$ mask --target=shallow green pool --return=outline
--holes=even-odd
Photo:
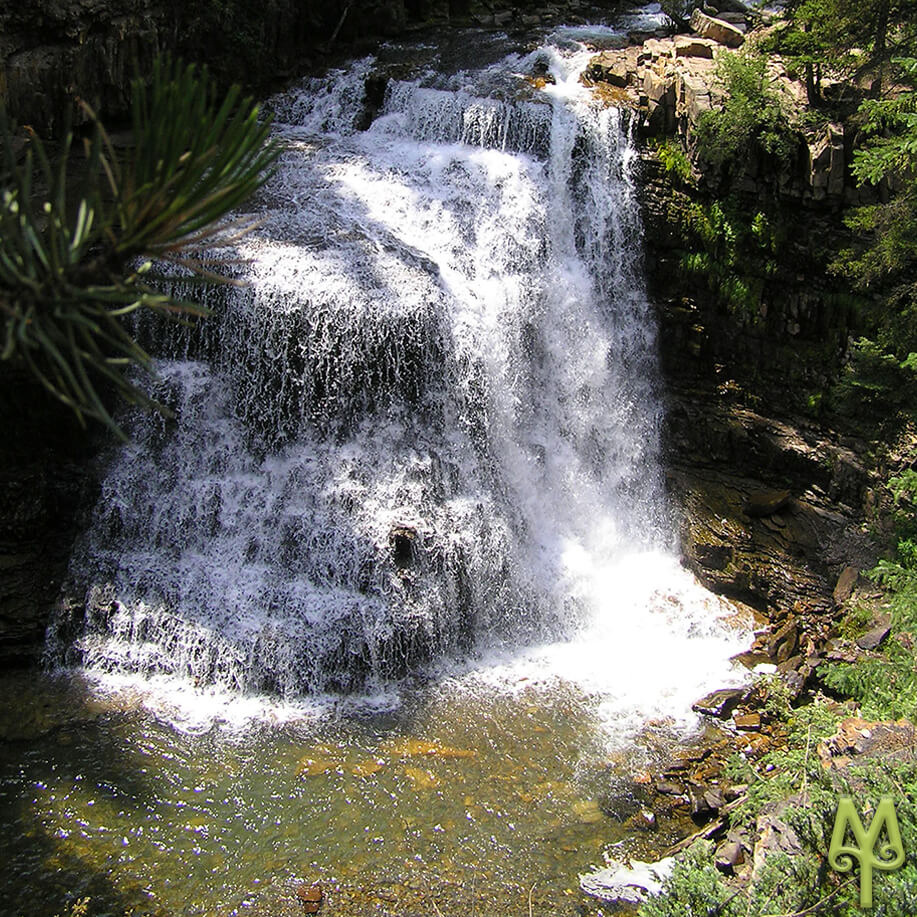
[[[599,904],[579,893],[577,875],[602,862],[605,849],[650,854],[666,844],[666,836],[635,833],[626,820],[641,807],[635,776],[669,739],[657,729],[613,753],[590,699],[568,685],[516,686],[511,693],[458,684],[419,687],[394,713],[340,712],[273,723],[263,718],[232,730],[215,726],[199,734],[178,731],[147,710],[136,692],[100,693],[80,678],[5,677],[0,756],[0,814],[4,839],[2,878],[5,914],[62,914],[73,900],[90,897],[89,914],[283,915],[303,913],[295,892],[301,884],[321,883],[324,914],[527,914],[530,908],[553,914],[596,913]]]

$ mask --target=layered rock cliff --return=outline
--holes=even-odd
[[[717,60],[743,41],[744,16],[733,16],[721,35],[706,21],[696,33],[597,53],[588,74],[592,81],[636,109],[644,139],[642,180],[648,282],[659,315],[662,362],[668,400],[665,436],[669,484],[681,509],[682,546],[686,562],[708,586],[767,612],[778,625],[792,617],[819,638],[829,627],[836,583],[843,572],[870,566],[876,553],[868,527],[877,500],[876,450],[852,419],[823,411],[822,397],[840,374],[856,324],[842,283],[827,271],[828,254],[844,233],[842,208],[863,198],[849,174],[851,137],[843,122],[805,117],[805,89],[775,56],[768,60],[769,80],[794,128],[795,155],[780,163],[759,148],[724,172],[697,157],[697,132],[704,113],[722,107],[725,95]],[[707,232],[732,232],[723,207],[750,223],[758,216],[778,241],[769,252],[728,253],[748,295],[739,307],[714,283],[715,244],[706,250],[690,228],[704,221]]]

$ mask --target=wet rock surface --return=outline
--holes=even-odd
[[[833,608],[833,587],[840,569],[869,554],[870,540],[859,529],[863,502],[872,480],[854,452],[817,427],[802,428],[741,408],[718,403],[713,394],[707,398],[675,390],[667,422],[668,446],[671,463],[668,481],[682,508],[682,543],[686,562],[709,587],[761,609],[792,609],[827,612]],[[771,486],[780,481],[791,485],[785,489]]]
[[[0,450],[0,661],[5,667],[35,664],[40,655],[48,618],[67,568],[72,545],[94,485],[90,468],[93,449],[90,438],[80,429],[69,411],[51,400],[26,376],[7,370],[0,374],[0,422],[5,434]]]

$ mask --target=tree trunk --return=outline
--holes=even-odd
[[[873,57],[877,66],[877,76],[873,91],[876,97],[881,97],[884,78],[885,61],[887,50],[887,39],[889,15],[889,0],[879,0],[877,11]]]

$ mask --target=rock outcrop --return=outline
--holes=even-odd
[[[761,609],[826,614],[833,610],[832,589],[839,572],[854,559],[866,560],[870,555],[870,539],[860,531],[863,506],[873,481],[854,450],[815,424],[763,416],[737,405],[723,404],[701,394],[682,392],[673,380],[666,432],[670,486],[682,510],[682,546],[686,562],[709,587]],[[761,512],[757,502],[777,492],[790,495],[770,512]]]
[[[690,19],[690,28],[703,38],[707,38],[731,48],[739,48],[744,42],[744,34],[738,27],[722,19],[708,15],[698,8],[695,8]]]
[[[729,45],[707,30],[704,34],[675,36],[671,38],[651,37],[636,45],[602,51],[594,57],[584,75],[586,83],[606,84],[622,92],[614,101],[624,100],[639,113],[641,133],[646,137],[676,139],[689,151],[693,151],[698,123],[705,112],[722,108],[725,92],[717,76],[717,62],[721,55],[733,53]],[[778,96],[784,109],[799,126],[800,157],[797,169],[777,177],[781,194],[793,198],[828,202],[836,207],[856,199],[860,193],[848,179],[849,159],[844,125],[836,121],[809,127],[801,116],[807,107],[804,83],[789,74],[781,59],[775,55],[769,59],[768,67],[770,87]],[[735,183],[749,193],[755,193],[767,165],[753,158],[746,163],[746,171]],[[697,179],[704,185],[715,184],[720,176],[698,173]]]
[[[5,368],[0,378],[0,419],[5,434],[0,447],[0,663],[5,667],[34,663],[41,652],[47,621],[67,568],[73,541],[80,524],[80,512],[93,485],[89,467],[94,449],[88,435],[80,429],[71,413],[45,395],[36,383]]]

